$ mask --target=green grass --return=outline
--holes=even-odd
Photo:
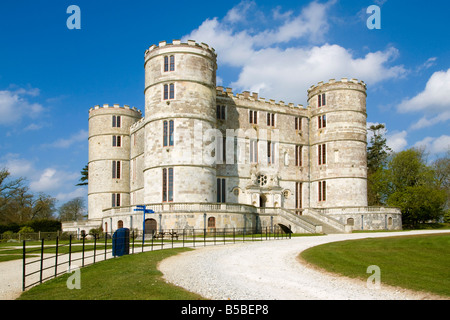
[[[301,258],[321,268],[331,272],[341,274],[348,277],[366,280],[371,275],[366,273],[369,266],[376,265],[380,267],[381,273],[381,282],[390,285],[420,291],[430,292],[443,296],[450,296],[450,234],[443,234],[439,235],[429,235],[382,238],[372,238],[361,240],[355,240],[331,243],[315,247],[302,252]]]
[[[183,248],[175,249],[161,250],[119,257],[105,261],[80,269],[81,275],[81,289],[68,289],[66,283],[70,274],[66,274],[62,276],[32,288],[21,295],[19,300],[195,300],[204,299],[200,296],[189,292],[181,288],[165,282],[162,278],[162,274],[157,268],[158,262],[173,255],[193,249]]]

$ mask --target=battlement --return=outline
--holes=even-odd
[[[276,102],[275,100],[271,99],[267,100],[264,98],[259,98],[259,97],[258,93],[253,93],[255,92],[250,93],[249,91],[245,91],[242,93],[238,93],[234,94],[232,90],[232,88],[225,88],[221,86],[217,86],[219,87],[216,87],[216,93],[218,97],[229,97],[242,100],[246,100],[275,105],[283,107],[298,108],[303,108],[303,105],[296,105],[293,103],[287,103],[287,104],[283,101]]]
[[[217,53],[216,53],[214,48],[210,47],[208,44],[201,42],[203,43],[198,43],[194,40],[187,40],[187,42],[182,44],[181,40],[173,40],[173,42],[172,43],[168,43],[165,41],[160,41],[158,46],[154,44],[151,46],[145,51],[145,55],[159,48],[167,47],[172,46],[186,46],[202,48],[206,50],[211,52],[213,55],[217,56]]]
[[[352,78],[352,79],[345,78],[341,78],[341,80],[330,79],[328,82],[324,82],[322,81],[320,82],[316,85],[312,85],[308,90],[308,94],[315,89],[325,85],[336,84],[358,84],[364,87],[364,89],[367,89],[367,86],[364,81],[361,81],[357,79]]]
[[[143,116],[141,119],[131,125],[130,130],[130,132],[133,132],[140,128],[145,122],[145,118]]]
[[[127,105],[121,106],[118,104],[109,105],[107,104],[103,104],[103,106],[97,105],[89,109],[89,113],[95,110],[112,110],[110,109],[129,110],[137,113],[141,116],[142,116],[142,112],[135,107],[131,107]]]

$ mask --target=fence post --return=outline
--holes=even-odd
[[[223,234],[224,246],[225,244],[225,234],[226,228],[223,228]]]
[[[105,247],[104,256],[104,260],[106,260],[107,252],[107,231],[105,234]]]
[[[185,245],[185,229],[183,229],[183,249]]]
[[[204,235],[204,246],[206,246],[206,228],[203,229],[204,233],[203,231]]]
[[[58,247],[59,241],[58,241],[59,239],[57,235],[56,240],[55,257],[55,278],[57,277],[57,273],[58,261]]]
[[[173,242],[174,232],[172,228],[172,236],[171,234],[172,240],[172,250],[173,248]]]
[[[135,232],[133,229],[132,234],[132,241],[133,239],[132,244],[132,254],[134,254],[134,244],[135,236]]]
[[[235,227],[233,227],[233,243],[235,243]]]
[[[164,230],[160,231],[162,232],[161,243],[161,249],[163,249],[164,243]]]
[[[41,252],[40,269],[40,282],[42,285],[43,273],[43,260],[44,244],[44,239],[41,239]]]
[[[22,291],[25,291],[25,287],[26,269],[26,247],[25,240],[23,240],[23,272],[23,277]]]
[[[94,251],[93,258],[93,262],[95,265],[96,257],[96,247],[97,239],[97,235],[94,235]]]
[[[85,236],[81,237],[83,238],[82,251],[82,267],[84,267],[85,251]]]
[[[70,233],[69,238],[69,259],[68,263],[69,265],[69,269],[70,271],[71,263],[71,250],[72,240],[72,236]]]

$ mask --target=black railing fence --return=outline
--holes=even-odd
[[[262,228],[256,232],[251,232],[247,229],[228,228],[184,229],[153,230],[144,234],[140,231],[130,230],[126,239],[118,238],[115,234],[105,233],[94,235],[82,235],[67,234],[59,236],[54,240],[42,239],[38,241],[23,241],[23,278],[22,287],[23,291],[31,287],[68,272],[76,267],[82,267],[106,260],[122,254],[117,254],[117,243],[125,243],[125,254],[133,254],[156,250],[185,247],[198,247],[210,245],[222,245],[250,241],[260,241],[284,239],[291,239],[291,234],[283,231],[279,226]]]

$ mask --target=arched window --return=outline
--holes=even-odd
[[[216,224],[215,217],[209,217],[208,220],[208,228],[215,228],[216,226]]]
[[[172,56],[170,56],[170,71],[175,71],[175,58],[172,54]]]
[[[169,58],[168,56],[164,56],[164,72],[168,72],[169,70]]]
[[[163,146],[165,147],[170,146],[174,146],[174,121],[172,120],[168,121],[164,121],[163,124]]]
[[[352,226],[354,226],[354,219],[353,218],[349,218],[348,220],[347,218],[347,225]]]
[[[163,99],[166,100],[173,100],[175,95],[175,88],[173,83],[169,84],[164,84],[164,92]]]

